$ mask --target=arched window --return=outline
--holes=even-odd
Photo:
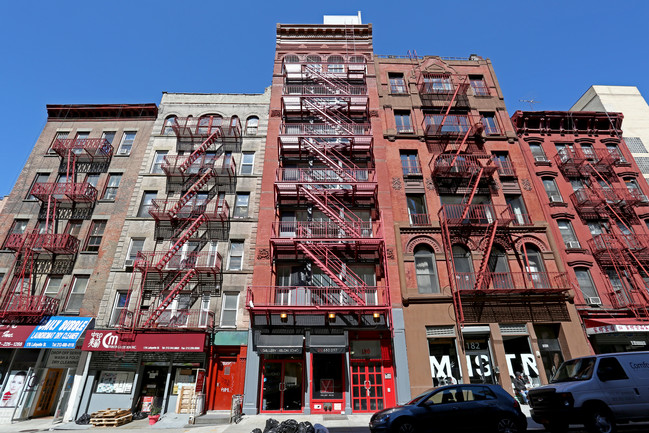
[[[434,253],[429,247],[423,246],[417,246],[414,251],[416,273],[418,292],[423,294],[426,293],[439,293],[440,291],[435,258]]]
[[[217,128],[221,126],[222,120],[222,116],[214,114],[209,114],[200,117],[198,121],[197,133],[201,135],[209,135],[216,131]]]
[[[362,63],[366,63],[365,58],[366,57],[357,55],[355,56],[351,56],[349,60],[351,64],[352,63],[357,63],[361,64]]]
[[[258,130],[259,118],[256,116],[251,116],[247,118],[246,123],[246,134],[249,135],[256,135]]]
[[[344,73],[344,60],[342,56],[337,55],[333,55],[328,57],[327,62],[328,64],[327,69],[329,73]]]
[[[307,64],[308,62],[307,68],[312,70],[313,71],[321,72],[322,70],[322,60],[320,56],[316,55],[307,55],[306,60]]]
[[[173,115],[169,115],[165,120],[163,134],[166,135],[171,134],[175,131],[173,131],[173,126],[178,124],[177,123],[177,116]]]
[[[493,288],[501,289],[513,287],[512,274],[511,276],[507,254],[500,246],[496,245],[491,249],[488,264],[490,275],[486,282],[490,282]]]
[[[293,54],[289,54],[289,55],[284,56],[283,60],[285,64],[290,63],[299,63],[300,60],[298,56]]]
[[[455,275],[456,281],[460,290],[474,289],[475,278],[471,254],[469,249],[462,245],[457,244],[452,246],[453,260],[456,276]]]
[[[551,286],[548,276],[546,272],[542,255],[538,248],[534,244],[525,243],[523,247],[524,258],[526,271],[535,288],[547,288]]]

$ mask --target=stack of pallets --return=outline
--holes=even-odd
[[[99,411],[91,414],[90,424],[96,427],[117,427],[123,425],[132,421],[132,414],[130,410],[126,409],[112,409],[108,409]]]

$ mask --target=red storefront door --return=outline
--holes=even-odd
[[[374,412],[385,408],[383,381],[383,370],[381,362],[369,361],[353,361],[351,365],[352,399],[352,408],[354,412]]]
[[[236,361],[237,361],[236,357],[220,357],[216,362],[217,372],[216,391],[214,394],[213,410],[230,410],[232,402],[232,397],[235,392],[235,384],[237,383],[236,376],[238,372]]]
[[[287,360],[266,360],[263,363],[262,374],[261,412],[301,412],[303,407],[303,394],[304,396],[303,382],[304,366],[303,361]]]

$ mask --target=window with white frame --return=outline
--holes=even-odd
[[[238,308],[239,293],[224,293],[223,295],[221,315],[220,326],[223,327],[236,327],[237,312]]]
[[[117,292],[115,298],[113,307],[109,323],[109,326],[113,327],[119,324],[121,319],[122,313],[126,308],[126,302],[128,296],[126,292]]]
[[[106,185],[102,199],[105,200],[115,200],[118,188],[121,181],[122,175],[121,173],[110,173],[107,180]]]
[[[559,203],[564,202],[554,179],[550,177],[543,177],[542,180],[544,188],[549,199],[550,203]]]
[[[145,239],[143,238],[132,238],[130,242],[129,248],[126,260],[136,261],[137,257],[137,254],[143,250]]]
[[[576,236],[570,221],[563,219],[556,221],[559,228],[562,237],[565,245],[567,249],[581,248],[580,244]]]
[[[154,158],[153,163],[151,167],[150,173],[155,174],[161,174],[163,173],[162,166],[163,162],[164,164],[164,158],[167,156],[168,152],[167,150],[156,150],[154,154]]]
[[[242,270],[243,266],[244,241],[236,241],[232,240],[230,244],[230,248],[228,258],[228,270],[236,270],[234,271]]]
[[[259,119],[257,116],[249,116],[246,122],[246,135],[256,135],[258,131]]]
[[[68,313],[79,313],[89,280],[89,276],[75,276],[73,280],[72,286],[67,302],[65,310]]]
[[[237,193],[235,199],[235,205],[233,213],[233,218],[248,218],[249,207],[250,193],[246,192],[244,193]]]
[[[107,220],[93,220],[89,231],[85,251],[99,252],[99,250],[104,233],[107,224]]]
[[[120,145],[117,152],[118,155],[130,155],[134,142],[134,140],[136,135],[136,131],[124,131]]]
[[[140,206],[138,210],[137,216],[142,218],[149,217],[148,211],[151,205],[153,200],[157,197],[157,191],[144,191],[141,202],[140,201]]]
[[[46,284],[43,291],[43,295],[48,296],[54,298],[58,296],[61,288],[62,288],[62,284],[63,278],[60,276],[50,276],[47,280]]]
[[[108,143],[112,145],[113,142],[116,135],[116,132],[114,131],[104,131],[103,133],[102,131],[102,136],[101,138],[107,141],[108,141]]]
[[[49,152],[50,154],[55,153],[52,147],[58,139],[59,140],[64,140],[68,138],[70,132],[68,131],[58,131],[55,136],[48,150],[48,154]]]
[[[253,173],[255,153],[253,152],[243,152],[242,157],[240,171],[240,175],[252,175]]]

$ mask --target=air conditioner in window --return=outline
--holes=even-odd
[[[125,259],[124,267],[126,270],[131,269],[134,267],[134,261],[136,260],[131,259],[127,259],[126,261]]]
[[[600,297],[586,297],[587,304],[593,306],[601,306],[602,304]]]
[[[578,241],[567,241],[566,244],[566,248],[569,249],[580,249],[581,247]]]
[[[550,203],[562,203],[563,201],[562,197],[561,197],[557,195],[551,195],[553,196],[549,196],[549,199]]]
[[[129,149],[125,148],[119,148],[118,150],[118,154],[120,155],[127,154],[129,153]]]
[[[535,156],[535,162],[547,162],[547,158],[544,156]]]

